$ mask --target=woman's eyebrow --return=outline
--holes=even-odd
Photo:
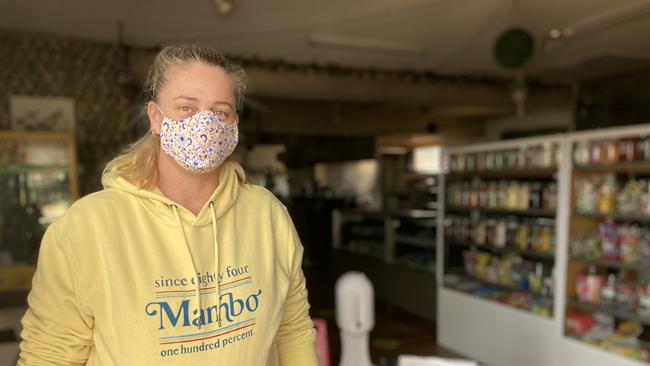
[[[213,105],[213,106],[226,105],[233,109],[235,108],[228,102],[224,101],[218,101],[220,102],[215,102]]]
[[[189,96],[185,96],[181,95],[182,96],[178,96],[174,98],[174,100],[179,99],[185,99],[193,101],[198,101],[198,98]]]

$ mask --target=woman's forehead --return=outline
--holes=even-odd
[[[166,94],[167,98],[173,99],[182,97],[199,101],[220,102],[224,102],[232,103],[234,98],[229,78],[223,69],[217,66],[196,62],[184,65],[173,65],[168,68],[165,82],[162,87],[161,94]]]

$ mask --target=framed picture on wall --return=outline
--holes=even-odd
[[[75,110],[74,99],[62,97],[48,97],[26,96],[13,95],[9,97],[10,115],[11,126],[13,130],[22,131],[47,131],[74,132],[75,128]]]

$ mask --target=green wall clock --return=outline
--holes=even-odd
[[[534,37],[527,31],[520,28],[512,28],[507,30],[497,39],[494,50],[496,58],[499,64],[507,68],[515,69],[524,66],[528,61],[532,55],[534,50]]]

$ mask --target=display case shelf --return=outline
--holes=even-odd
[[[513,169],[505,170],[483,171],[461,172],[452,172],[447,175],[447,180],[459,180],[475,178],[490,179],[534,179],[538,178],[545,179],[554,179],[557,173],[557,168],[546,168],[544,169]]]
[[[626,356],[621,349],[628,348],[628,353],[631,345],[624,340],[620,341],[611,341],[604,345],[602,341],[598,341],[571,334],[566,334],[565,337],[574,343],[584,347],[571,347],[574,352],[572,358],[580,357],[575,352],[577,350],[583,351],[588,350],[587,353],[595,355],[598,364],[607,366],[620,364],[626,366],[646,365],[648,361],[641,360],[635,357]],[[650,347],[650,342],[638,341],[634,346],[637,350],[629,353],[636,355],[644,355]],[[619,358],[624,357],[624,361],[622,364]],[[607,360],[604,359],[603,355],[609,356]],[[587,365],[594,365],[593,361]],[[615,357],[610,356],[615,354]]]
[[[416,209],[409,209],[403,208],[405,209],[395,209],[391,211],[391,215],[397,218],[416,219],[434,219],[438,216],[436,210],[430,209],[432,210]]]
[[[458,283],[464,283],[477,282],[487,287],[494,287],[494,288],[509,292],[524,292],[534,296],[535,298],[547,300],[552,301],[552,297],[542,295],[537,292],[531,290],[527,288],[516,286],[509,285],[505,285],[500,283],[495,283],[482,279],[468,276],[464,276],[464,278]],[[448,281],[444,283],[448,286]]]
[[[575,299],[567,299],[567,305],[582,309],[583,310],[591,312],[601,312],[609,315],[618,319],[633,321],[640,323],[647,326],[650,326],[650,316],[642,316],[639,314],[631,311],[621,310],[610,306],[606,306],[598,304],[593,304],[581,302]]]
[[[622,270],[630,270],[640,272],[646,272],[650,273],[650,266],[645,264],[639,263],[625,263],[621,261],[602,259],[593,259],[581,257],[573,256],[569,260],[579,262],[584,262],[589,264],[593,264],[597,266],[615,269]]]
[[[403,244],[429,250],[435,250],[436,248],[435,244],[435,240],[431,239],[429,240],[421,238],[409,236],[401,235],[397,234],[395,237],[395,242],[398,244]]]
[[[459,276],[450,281],[447,275],[443,283],[445,288],[455,291],[476,296],[485,300],[527,312],[545,318],[550,317],[544,313],[547,309],[549,315],[552,311],[553,303],[553,298],[541,295],[528,289],[511,286],[506,286],[476,278],[467,276]],[[509,303],[508,298],[514,296],[526,296],[526,302],[516,303]],[[537,312],[533,312],[535,307],[539,308]]]
[[[384,261],[383,253],[380,253],[366,250],[362,250],[349,247],[342,247],[337,250],[340,250],[349,253],[366,256],[370,258],[371,258],[375,259]]]
[[[432,268],[428,266],[424,266],[420,263],[408,261],[400,261],[395,263],[394,264],[394,265],[401,266],[414,270],[429,274],[435,274],[435,268]]]
[[[469,214],[474,212],[492,215],[511,216],[525,216],[530,217],[551,218],[555,217],[556,213],[554,210],[535,209],[519,210],[503,209],[481,208],[473,208],[465,207],[451,206],[446,209],[447,213],[452,214]]]
[[[65,171],[70,168],[66,165],[52,165],[14,164],[4,165],[0,164],[0,174],[14,174],[31,172],[38,171]]]
[[[629,222],[650,223],[650,215],[644,214],[627,214],[613,213],[609,214],[601,213],[589,213],[576,211],[572,215],[572,217],[590,219],[599,219],[597,220],[612,219],[618,221],[625,222]]]
[[[551,261],[555,260],[555,253],[551,252],[540,252],[529,250],[524,250],[514,247],[508,246],[502,247],[498,247],[491,245],[482,245],[474,243],[453,241],[448,244],[452,246],[457,246],[469,248],[473,248],[477,250],[482,250],[497,254],[517,254],[523,257]]]
[[[619,162],[607,164],[575,165],[573,169],[574,173],[581,174],[585,173],[589,174],[596,173],[620,173],[624,174],[632,172],[635,173],[650,174],[650,161],[632,161],[628,162]]]

